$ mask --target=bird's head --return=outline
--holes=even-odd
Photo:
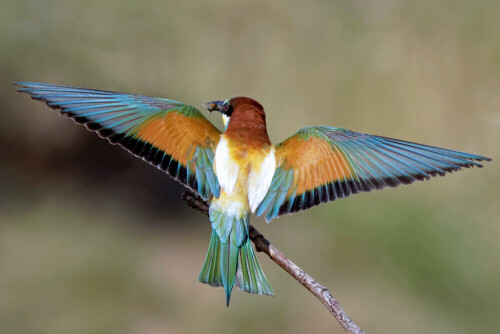
[[[241,120],[250,121],[255,117],[258,119],[262,119],[265,123],[265,114],[262,105],[258,102],[250,98],[246,97],[235,97],[224,101],[214,101],[203,104],[204,107],[210,112],[215,111],[219,111],[222,115],[224,124],[226,128],[234,111],[237,110],[237,114],[240,115]]]

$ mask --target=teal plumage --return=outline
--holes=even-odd
[[[213,136],[217,140],[221,133],[208,122],[204,116],[195,108],[173,100],[110,92],[38,83],[17,82],[21,87],[18,91],[29,93],[33,99],[40,100],[46,103],[49,107],[60,110],[61,114],[72,118],[75,122],[85,125],[89,130],[97,132],[101,137],[108,139],[112,144],[118,144],[130,152],[162,170],[186,186],[200,194],[204,199],[208,199],[212,194],[218,198],[220,189],[218,182],[213,170],[213,161],[214,155],[213,148],[203,144]],[[195,145],[193,155],[188,158],[187,151],[180,156],[173,148],[169,150],[163,147],[158,147],[158,141],[169,134],[160,134],[155,138],[144,139],[140,134],[145,124],[157,118],[169,117],[176,120],[189,119],[204,121],[210,125],[212,133],[208,137],[199,139],[200,145]],[[176,129],[170,128],[173,137],[177,137]],[[186,130],[179,129],[179,134],[186,135]]]
[[[312,140],[325,142],[331,156],[326,159],[336,160],[329,164],[337,171],[325,170],[325,180],[314,179],[308,184],[300,187],[301,180],[306,179],[311,175],[301,175],[304,179],[298,179],[295,174],[300,173],[296,163],[298,159],[294,154],[284,158],[285,162],[276,169],[270,189],[257,210],[257,216],[266,213],[265,217],[268,222],[275,218],[285,214],[304,210],[314,206],[358,193],[389,187],[395,187],[401,184],[409,184],[419,180],[425,180],[437,175],[443,176],[447,173],[474,166],[483,167],[477,161],[490,159],[477,155],[425,145],[390,138],[360,133],[344,129],[331,127],[304,127],[280,145],[285,147],[291,143],[295,145],[305,145]],[[313,159],[305,163],[313,165],[319,163]],[[312,172],[305,167],[306,174]]]
[[[234,286],[249,293],[274,295],[261,268],[249,238],[249,217],[252,212],[265,216],[268,222],[282,215],[307,209],[316,205],[363,192],[406,184],[470,167],[483,167],[476,161],[487,161],[491,159],[482,156],[331,127],[306,127],[276,146],[269,141],[263,107],[257,101],[243,97],[211,102],[205,105],[210,112],[215,110],[222,113],[225,128],[223,133],[217,129],[194,107],[169,99],[37,83],[19,82],[19,91],[28,93],[32,98],[43,102],[103,137],[160,169],[199,195],[210,204],[209,214],[212,232],[206,259],[198,281],[217,287],[224,287],[228,306]]]
[[[212,235],[207,256],[202,270],[199,276],[199,281],[217,287],[224,287],[226,292],[226,302],[228,306],[232,290],[235,284],[240,290],[252,293],[270,295],[274,295],[273,291],[268,282],[262,270],[255,254],[249,238],[249,214],[245,213],[241,215],[227,212],[220,205],[211,205],[209,211],[209,215],[212,226]]]
[[[173,100],[112,92],[38,83],[18,82],[20,92],[27,92],[33,99],[43,101],[50,107],[71,118],[112,143],[119,145],[135,155],[164,171],[169,175],[200,195],[203,199],[208,200],[219,197],[221,189],[214,168],[215,147],[221,134],[196,108]],[[225,288],[228,306],[232,290],[235,285],[241,290],[251,293],[274,295],[259,264],[248,236],[249,214],[234,216],[228,215],[223,209],[215,210],[212,206],[210,219],[213,227],[207,258],[199,277],[199,281],[215,286]]]

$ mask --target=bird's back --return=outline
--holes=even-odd
[[[223,133],[216,150],[214,164],[215,172],[221,186],[221,195],[218,200],[228,200],[245,204],[253,213],[264,198],[271,183],[274,173],[276,165],[275,154],[275,149],[273,145],[265,145],[261,147],[256,147],[252,145],[248,145],[244,142],[231,140],[232,139]]]
[[[230,197],[233,201],[245,202],[253,213],[265,196],[270,185],[276,167],[275,150],[269,139],[266,126],[264,110],[258,102],[252,99],[244,97],[231,98],[230,103],[233,109],[226,131],[222,134],[215,153],[214,167],[222,189],[223,197]]]

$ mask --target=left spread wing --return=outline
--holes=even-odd
[[[267,222],[278,216],[307,209],[322,203],[349,196],[362,191],[367,192],[372,190],[412,183],[417,180],[421,180],[472,166],[482,167],[477,161],[492,159],[476,155],[435,147],[329,127],[305,127],[276,147],[276,155],[277,167],[270,187],[257,212],[258,216],[266,212]]]
[[[85,125],[89,130],[97,132],[101,137],[106,138],[113,144],[118,144],[130,152],[162,170],[206,199],[212,194],[217,198],[220,192],[217,178],[213,170],[214,151],[221,134],[196,108],[172,100],[111,92],[39,83],[18,82],[14,84],[22,87],[17,91],[29,93],[31,98],[45,102],[48,106],[71,118],[76,122]]]

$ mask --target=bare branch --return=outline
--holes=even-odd
[[[271,244],[257,229],[250,225],[249,230],[250,238],[254,243],[257,251],[266,253],[270,258],[321,301],[337,320],[347,333],[354,334],[364,334],[364,331],[359,328],[345,312],[338,303],[327,288],[321,285]],[[208,215],[209,206],[202,198],[190,191],[186,191],[182,197],[190,207],[195,209]]]

